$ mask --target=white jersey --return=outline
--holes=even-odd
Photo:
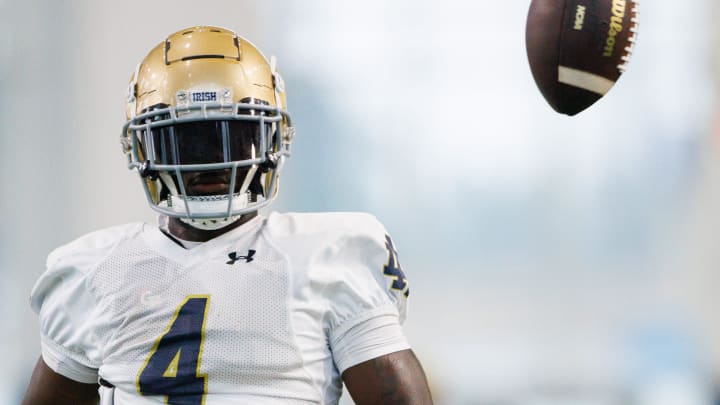
[[[400,326],[405,316],[408,287],[394,248],[383,226],[372,215],[355,213],[319,214],[273,214],[257,217],[231,231],[191,249],[183,248],[155,226],[137,223],[96,231],[54,251],[48,258],[47,270],[34,287],[30,301],[40,320],[42,357],[55,372],[77,381],[115,386],[114,390],[101,388],[101,395],[113,395],[115,404],[253,404],[338,403],[342,386],[340,375],[349,367],[380,356],[409,348]]]

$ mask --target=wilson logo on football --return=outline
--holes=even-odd
[[[612,15],[610,19],[608,34],[605,45],[603,56],[606,57],[610,57],[613,55],[616,45],[616,38],[619,33],[623,31],[623,18],[625,17],[626,7],[626,0],[613,0],[611,9]]]

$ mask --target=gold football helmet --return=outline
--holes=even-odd
[[[123,128],[121,141],[131,169],[136,169],[141,177],[150,206],[161,214],[174,217],[200,229],[219,229],[238,219],[242,215],[267,205],[277,196],[280,174],[285,158],[289,157],[294,130],[286,106],[284,83],[276,68],[274,57],[269,60],[250,42],[227,29],[209,26],[197,26],[178,31],[159,44],[141,61],[131,79],[126,104],[126,122]]]

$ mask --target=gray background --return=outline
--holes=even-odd
[[[125,1],[121,2],[0,0],[0,179],[3,226],[0,235],[1,334],[0,403],[19,403],[40,350],[37,323],[27,299],[50,249],[94,229],[137,220],[154,221],[136,175],[126,170],[119,144],[126,85],[137,62],[168,34],[190,25],[213,24],[234,29],[277,58],[288,87],[289,108],[298,130],[292,157],[285,168],[281,195],[274,208],[283,211],[370,211],[381,219],[393,236],[413,289],[406,331],[426,369],[439,404],[713,404],[720,376],[720,329],[715,312],[718,302],[720,165],[716,111],[716,7],[711,0],[650,0],[642,3],[640,41],[628,71],[606,98],[574,119],[558,115],[548,108],[532,81],[524,50],[524,25],[529,1],[415,0],[345,2],[323,1]]]

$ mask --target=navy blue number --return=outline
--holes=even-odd
[[[399,262],[397,252],[389,235],[386,235],[386,244],[389,254],[388,262],[384,267],[384,274],[393,278],[393,282],[391,288],[398,290],[403,291],[405,296],[409,296],[408,281],[403,271]]]
[[[167,403],[171,405],[200,405],[204,403],[204,397],[207,392],[207,376],[200,373],[201,358],[205,331],[204,326],[209,303],[209,296],[191,295],[179,306],[165,333],[159,337],[138,375],[137,382],[138,390],[141,395],[162,395],[167,396]]]

